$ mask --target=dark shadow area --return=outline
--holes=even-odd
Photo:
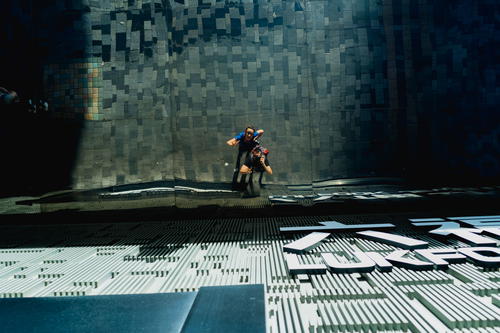
[[[290,205],[275,206],[262,209],[222,209],[218,207],[205,207],[194,209],[177,209],[173,208],[141,209],[124,212],[115,211],[95,212],[61,212],[20,216],[2,216],[0,239],[0,248],[29,248],[97,246],[140,245],[139,252],[123,260],[144,260],[150,262],[164,258],[193,243],[208,242],[212,243],[238,241],[257,238],[261,241],[274,239],[280,235],[279,230],[274,228],[269,229],[266,224],[283,226],[314,225],[321,221],[335,220],[344,223],[393,223],[398,228],[408,228],[408,218],[418,218],[481,215],[496,215],[500,213],[496,204],[500,196],[489,197],[465,196],[430,196],[418,199],[383,201],[368,201],[354,200],[306,207]],[[262,225],[262,231],[258,232],[252,228],[240,230],[243,225],[254,225],[255,221]]]
[[[3,158],[0,169],[2,188],[0,196],[5,197],[26,195],[31,196],[39,196],[52,191],[71,188],[71,177],[74,166],[83,123],[82,121],[53,118],[49,115],[37,115],[29,113],[21,106],[2,110],[4,116],[0,126]]]
[[[454,198],[465,195],[472,197],[481,193],[494,196],[498,194],[499,183],[488,181],[479,182],[475,179],[463,179],[459,182],[443,178],[437,181],[433,178],[411,178],[407,179],[390,177],[375,177],[343,178],[319,181],[308,184],[281,185],[261,183],[260,173],[247,175],[246,188],[235,189],[232,183],[218,182],[207,182],[186,180],[158,181],[111,186],[107,187],[87,190],[75,190],[57,191],[44,193],[35,198],[19,199],[15,204],[20,206],[61,204],[82,203],[82,209],[76,211],[85,210],[85,202],[90,203],[96,201],[104,203],[109,202],[122,202],[125,208],[125,203],[146,199],[171,200],[161,208],[176,209],[188,208],[178,202],[178,200],[197,200],[197,204],[189,208],[212,206],[222,210],[230,209],[231,205],[226,202],[213,204],[210,200],[223,199],[246,202],[251,206],[252,199],[257,199],[266,206],[271,206],[273,197],[292,197],[298,195],[306,196],[310,199],[326,195],[333,195],[333,199],[351,199],[357,194],[397,194],[418,193],[422,196],[440,194],[449,194]],[[249,196],[250,180],[255,184],[260,182],[260,193]],[[152,208],[144,207],[146,211]],[[71,211],[68,205],[67,211]]]
[[[71,174],[74,167],[83,125],[83,114],[75,112],[71,105],[54,107],[54,101],[44,95],[45,83],[54,84],[44,80],[44,67],[56,63],[60,63],[64,56],[69,56],[75,59],[82,59],[88,56],[88,36],[74,22],[80,20],[85,21],[84,16],[89,9],[74,3],[79,10],[61,10],[57,12],[52,2],[37,3],[29,0],[22,1],[8,1],[2,5],[0,16],[0,63],[2,63],[2,73],[0,79],[0,87],[15,91],[19,97],[19,102],[7,105],[0,102],[0,111],[2,118],[0,125],[0,140],[2,144],[2,161],[0,169],[1,197],[25,195],[40,195],[52,191],[70,188],[72,184]],[[29,103],[36,103],[41,100],[48,102],[48,110],[32,110]]]
[[[76,201],[89,204],[99,199],[99,195],[121,192],[97,192],[87,191],[62,193],[39,199],[18,201],[17,205],[28,205],[41,204],[42,213],[24,214],[2,214],[2,225],[87,224],[160,221],[197,220],[211,218],[279,217],[302,216],[319,216],[335,214],[368,214],[413,212],[417,211],[436,212],[443,210],[450,210],[478,212],[483,211],[494,212],[498,210],[497,204],[500,197],[500,188],[496,187],[414,187],[395,185],[348,185],[317,188],[313,192],[310,188],[298,187],[280,188],[272,187],[267,194],[274,193],[251,205],[251,199],[242,199],[238,192],[221,193],[207,192],[196,193],[192,191],[179,189],[171,192],[162,192],[124,193],[121,197],[100,198],[101,210],[85,210],[70,207]],[[173,197],[170,205],[151,207],[143,207],[131,206],[135,201],[155,196],[158,200]],[[197,201],[197,205],[176,205],[175,200]],[[229,202],[233,200],[232,204],[223,205],[214,203],[214,199],[224,198]],[[106,203],[120,206],[122,209],[106,209]],[[51,211],[51,205],[59,205],[60,209]],[[242,203],[249,203],[247,207]]]

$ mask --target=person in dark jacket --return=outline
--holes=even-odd
[[[272,169],[267,158],[266,149],[258,145],[251,150],[251,156],[248,156],[243,165],[241,166],[240,171],[241,174],[249,174],[255,172],[265,172],[272,176]]]
[[[272,176],[273,171],[267,158],[268,150],[258,145],[252,149],[250,156],[248,156],[244,163],[239,170],[240,174],[245,175],[250,175],[248,182],[243,184],[243,189],[245,190],[245,194],[249,196],[259,196],[262,185],[262,177],[264,172]],[[254,174],[259,173],[260,175],[258,179]]]

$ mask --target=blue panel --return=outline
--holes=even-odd
[[[266,331],[265,323],[266,319],[264,296],[264,285],[242,285],[238,286],[208,287],[201,287],[182,332],[187,333],[212,332],[236,332],[241,333],[245,332],[254,333]]]
[[[155,332],[179,332],[196,297],[196,293],[166,293],[164,294],[115,295],[70,297],[24,298],[8,299],[0,299],[0,305],[1,331],[14,333],[19,332],[57,333],[98,332],[116,333]]]

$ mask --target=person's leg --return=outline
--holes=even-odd
[[[250,196],[251,196],[253,192],[253,188],[252,184],[253,174],[250,174],[248,178],[248,183],[241,183],[242,185],[243,190],[244,188],[245,195]],[[242,175],[245,176],[247,175]],[[246,180],[246,177],[245,178]]]
[[[240,190],[245,190],[245,189],[247,185],[247,176],[246,174],[242,174],[240,179],[239,186]],[[243,151],[244,156],[244,160],[246,160],[250,153],[249,151]]]
[[[239,150],[238,149],[238,153],[236,162],[233,174],[232,184],[232,188],[233,190],[237,190],[238,184],[238,180],[239,172],[240,168],[241,158],[244,152],[245,151]]]
[[[245,196],[250,196],[248,197],[254,196],[253,176],[253,173],[249,175],[248,179],[248,183],[245,183],[244,186],[244,192]]]
[[[259,177],[255,176],[255,178],[252,183],[253,183],[253,186],[254,196],[260,196],[261,188],[261,181],[263,173],[264,172],[259,172]]]
[[[260,186],[259,184],[257,175],[256,174],[254,178],[254,173],[251,173],[249,177],[248,184],[246,184],[245,191],[245,195],[251,197],[255,197],[260,196]]]

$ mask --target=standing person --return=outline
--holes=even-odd
[[[263,135],[264,131],[263,129],[256,130],[253,126],[249,125],[245,128],[245,130],[234,137],[228,140],[227,143],[230,146],[234,146],[238,145],[238,153],[232,181],[232,189],[238,189],[237,181],[239,173],[241,162],[241,158],[244,153],[245,155],[245,160],[249,155],[250,151],[259,144],[257,140]],[[240,183],[242,186],[245,182],[245,175],[242,175]]]
[[[267,157],[268,150],[257,144],[251,151],[251,155],[247,157],[244,163],[241,167],[239,171],[242,175],[250,174],[248,185],[245,187],[249,195],[254,196],[260,195],[260,191],[262,178],[264,171],[271,176],[273,172]],[[256,172],[261,173],[258,182],[253,176]]]

